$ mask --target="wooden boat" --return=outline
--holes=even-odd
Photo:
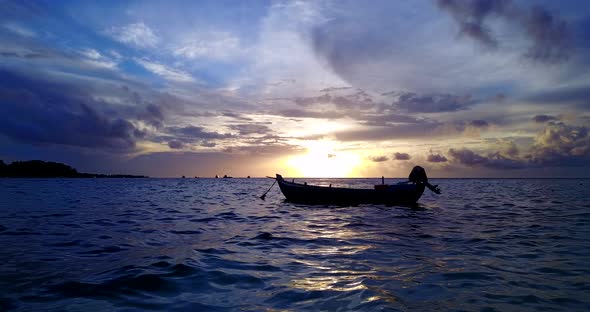
[[[412,204],[416,203],[424,192],[425,185],[421,183],[400,183],[392,185],[376,185],[374,189],[356,189],[352,188],[317,186],[291,182],[284,180],[280,174],[276,174],[276,179],[281,190],[288,201],[311,204]]]
[[[398,204],[415,204],[422,195],[426,187],[430,188],[434,193],[440,194],[440,190],[437,186],[433,186],[428,183],[424,169],[416,166],[410,175],[410,181],[391,185],[382,184],[376,185],[374,189],[360,189],[325,186],[316,186],[286,181],[280,174],[276,174],[276,179],[282,192],[288,201],[310,204],[341,204],[345,205],[366,204],[385,204],[389,205]]]

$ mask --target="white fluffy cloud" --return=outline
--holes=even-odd
[[[241,45],[240,39],[229,32],[221,31],[187,35],[185,40],[173,49],[173,55],[189,59],[196,59],[205,58],[219,60],[227,60],[244,53],[244,49]]]
[[[134,23],[119,27],[112,27],[106,31],[112,38],[122,43],[139,47],[143,48],[156,46],[160,42],[160,38],[156,34],[151,28],[142,22]]]
[[[169,67],[165,65],[145,59],[135,59],[135,61],[149,71],[162,77],[169,81],[180,82],[196,82],[195,78],[187,72],[177,69]]]

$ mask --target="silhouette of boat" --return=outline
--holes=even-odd
[[[276,180],[282,192],[288,201],[300,203],[313,204],[385,204],[389,205],[396,204],[415,204],[422,195],[426,187],[430,188],[434,193],[440,194],[440,190],[437,186],[433,186],[428,183],[424,169],[418,166],[419,169],[414,168],[410,177],[410,181],[389,185],[383,184],[379,185],[375,185],[374,189],[360,189],[325,186],[317,186],[286,181],[280,174],[276,174]],[[416,170],[421,171],[416,178]]]

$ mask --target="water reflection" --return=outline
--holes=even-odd
[[[268,188],[268,181],[260,179],[215,181],[205,179],[125,181],[17,181],[0,179],[0,281],[0,310],[6,307],[19,311],[60,310],[78,304],[74,310],[142,310],[146,309],[188,311],[284,310],[367,311],[397,310],[410,311],[439,310],[559,310],[588,311],[587,263],[590,213],[586,189],[571,180],[454,180],[445,182],[445,193],[438,197],[425,194],[417,207],[360,205],[356,207],[312,207],[284,202],[279,190],[274,188],[264,202],[256,196]],[[359,187],[368,181],[345,180],[352,187]]]
[[[300,279],[293,280],[290,286],[295,288],[299,288],[308,291],[322,291],[326,290],[341,291],[351,291],[355,290],[366,289],[367,287],[362,284],[362,280],[359,280],[359,276],[349,275],[344,275],[340,276],[330,276],[312,277],[308,277]]]

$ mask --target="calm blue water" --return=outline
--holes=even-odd
[[[437,180],[444,194],[437,196],[427,191],[420,201],[420,208],[374,206],[342,207],[309,206],[287,203],[276,185],[264,201],[257,199],[273,182],[267,179],[62,179],[52,180],[0,179],[0,310],[60,310],[83,311],[139,310],[248,311],[304,310],[427,311],[589,311],[590,305],[590,180]],[[310,183],[357,186],[369,186],[378,180],[306,180]]]

